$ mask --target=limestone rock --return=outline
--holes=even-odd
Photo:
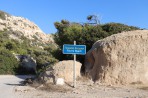
[[[64,79],[62,78],[57,78],[56,85],[64,85]]]
[[[102,40],[100,40],[94,43],[92,47],[87,53],[85,57],[85,65],[86,73],[88,73],[91,79],[95,82],[98,80],[99,82],[110,85],[119,84],[126,84],[139,83],[148,84],[148,30],[135,30],[137,31],[133,31],[125,32],[113,35]]]
[[[62,81],[67,82],[73,82],[73,60],[70,60],[66,61],[61,61],[57,63],[54,65],[53,66],[53,67],[48,68],[47,71],[46,71],[41,74],[40,74],[39,78],[41,78],[38,80],[43,80],[47,82],[45,83],[52,83],[56,84],[58,81],[58,79],[65,79]],[[81,66],[82,64],[78,62],[76,62],[76,78],[80,77],[81,76],[80,71]]]

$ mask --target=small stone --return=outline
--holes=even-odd
[[[56,85],[64,85],[64,79],[62,78],[58,78],[56,82]]]

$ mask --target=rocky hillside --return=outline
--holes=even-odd
[[[0,11],[0,74],[25,74],[30,73],[29,70],[34,66],[35,72],[39,72],[42,71],[43,66],[48,66],[50,61],[50,64],[55,62],[58,60],[54,58],[53,54],[54,54],[53,50],[54,50],[57,48],[53,40],[53,39],[52,35],[48,35],[43,32],[37,25],[27,19],[20,17],[13,16],[9,14],[2,11]],[[19,57],[21,58],[16,58]]]
[[[88,72],[93,81],[95,81],[99,80],[99,82],[111,85],[114,84],[133,84],[137,83],[148,84],[148,30],[137,30],[135,31],[124,32],[122,33],[113,35],[106,38],[102,40],[97,41],[87,53],[85,59],[85,67],[87,74]]]
[[[20,40],[22,36],[27,38],[28,39],[32,40],[33,43],[34,39],[36,43],[41,43],[42,41],[42,44],[50,43],[52,42],[53,44],[53,40],[52,35],[48,35],[46,34],[34,23],[25,18],[21,17],[14,16],[9,14],[2,11],[0,11],[0,31],[7,31],[8,34],[9,32],[9,37],[13,39]]]

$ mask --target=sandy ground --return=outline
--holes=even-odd
[[[77,81],[77,85],[76,88],[73,88],[67,85],[61,86],[55,86],[47,85],[44,87],[41,86],[37,88],[32,87],[28,86],[24,86],[22,85],[22,81],[26,78],[32,76],[22,76],[4,75],[0,75],[0,98],[148,98],[148,87],[144,87],[140,85],[128,86],[117,86],[119,87],[111,86],[104,86],[96,84],[91,84],[91,83],[80,80],[81,81]]]

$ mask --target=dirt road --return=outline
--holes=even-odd
[[[20,87],[22,83],[21,82],[28,77],[32,77],[31,76],[23,75],[13,76],[15,75],[0,75],[0,98],[16,98],[15,92],[15,88],[19,87],[19,85]]]
[[[144,87],[140,86],[140,87],[134,85],[134,87],[130,86],[130,87],[125,86],[120,87],[106,86],[102,86],[97,84],[91,85],[91,84],[87,82],[79,81],[77,83],[77,87],[75,88],[64,86],[60,86],[57,88],[53,88],[53,86],[50,86],[49,89],[45,88],[42,88],[42,90],[38,88],[34,88],[27,86],[23,86],[22,87],[21,82],[26,78],[31,76],[22,76],[4,75],[0,75],[0,98],[148,98],[148,87]]]

